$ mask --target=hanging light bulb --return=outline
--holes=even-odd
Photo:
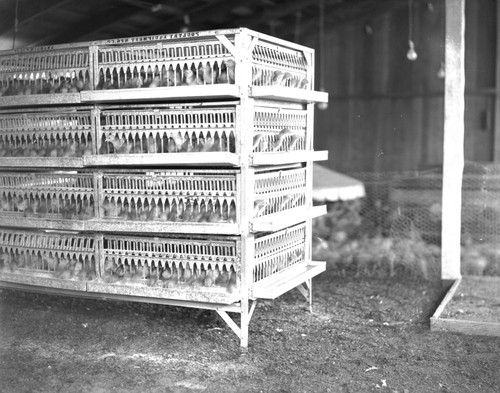
[[[406,55],[408,59],[408,60],[412,61],[416,60],[418,56],[416,50],[415,52],[415,48],[413,38],[413,15],[412,11],[413,7],[413,3],[412,0],[409,0],[409,23],[408,40],[409,48]]]
[[[441,79],[444,79],[446,74],[445,69],[445,64],[443,60],[440,65],[440,67],[437,72],[437,77]]]
[[[414,42],[411,40],[409,40],[409,48],[406,55],[409,61],[414,61],[417,59],[418,55],[414,48]]]

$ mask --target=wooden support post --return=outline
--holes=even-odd
[[[441,276],[442,280],[452,280],[460,277],[460,245],[461,223],[461,210],[462,200],[461,193],[464,162],[464,121],[465,101],[464,97],[465,83],[464,49],[465,15],[465,0],[446,0],[445,47],[445,82],[443,172],[442,213],[442,239]]]
[[[495,104],[494,115],[494,143],[493,160],[496,162],[500,162],[500,93],[499,95],[500,87],[500,1],[497,1],[496,4],[497,8],[496,13],[497,19],[496,28],[496,68],[495,89],[496,91],[494,100]]]

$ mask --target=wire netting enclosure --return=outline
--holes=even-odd
[[[366,172],[348,173],[353,177],[363,182],[366,190],[366,197],[357,200],[331,202],[328,206],[328,215],[315,219],[313,230],[314,253],[317,259],[325,258],[337,274],[346,274],[376,276],[410,275],[420,279],[436,279],[440,277],[442,194],[442,170],[441,167],[425,171],[373,173]],[[500,276],[500,165],[467,162],[464,168],[462,190],[461,245],[461,272],[465,275]]]

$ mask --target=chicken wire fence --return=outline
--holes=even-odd
[[[394,276],[400,274],[426,280],[440,277],[442,193],[442,171],[440,167],[433,170],[405,172],[357,172],[348,174],[364,183],[366,196],[357,200],[332,202],[327,205],[328,213],[313,222],[313,252],[316,259],[327,260],[330,271],[342,275]],[[464,169],[462,191],[461,246],[461,274],[500,276],[500,165],[467,162]]]

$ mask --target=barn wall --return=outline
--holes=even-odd
[[[347,25],[326,27],[325,62],[325,90],[329,92],[330,100],[327,111],[316,110],[315,148],[319,150],[329,149],[330,157],[325,165],[344,172],[377,171],[422,170],[442,164],[444,104],[444,80],[436,75],[444,58],[444,0],[414,0],[414,40],[419,59],[411,63],[406,57],[408,46],[408,8],[402,7],[389,10],[370,19],[355,21]],[[466,2],[466,114],[465,159],[476,161],[491,161],[493,156],[493,124],[495,73],[496,19],[496,0],[476,0]],[[306,44],[317,48],[317,76],[321,59],[317,34],[305,38]],[[316,89],[321,88],[321,80],[316,78]]]

